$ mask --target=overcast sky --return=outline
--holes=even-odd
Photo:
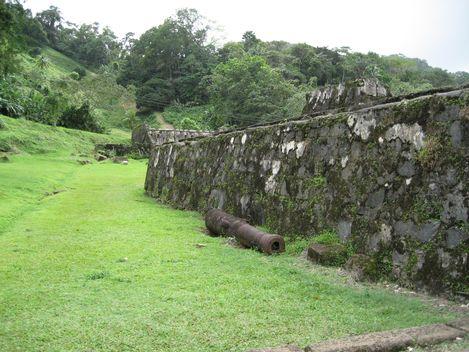
[[[133,32],[139,35],[148,29],[161,23],[165,18],[174,14],[177,9],[187,7],[196,8],[202,15],[215,22],[222,30],[222,41],[240,40],[243,33],[248,30],[253,30],[260,39],[268,41],[273,40],[283,40],[295,43],[305,42],[314,46],[325,46],[332,47],[349,46],[355,51],[365,52],[372,51],[382,54],[401,53],[409,57],[418,57],[426,60],[430,65],[444,68],[452,72],[462,70],[469,71],[469,0],[311,0],[307,1],[291,0],[276,1],[234,0],[227,1],[219,0],[134,0],[130,1],[114,0],[25,0],[25,6],[32,9],[34,13],[54,5],[60,8],[65,19],[75,23],[88,23],[97,22],[110,27],[121,36],[127,32]]]

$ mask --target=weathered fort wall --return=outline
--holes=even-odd
[[[248,219],[255,224],[264,224],[281,234],[311,236],[327,229],[335,230],[342,240],[352,244],[356,252],[370,255],[381,273],[395,278],[404,284],[439,291],[446,289],[457,291],[467,289],[469,236],[468,216],[469,134],[469,88],[401,100],[352,111],[318,116],[295,121],[223,133],[209,137],[165,144],[155,147],[151,153],[145,184],[146,192],[151,196],[178,207],[203,211],[215,207]]]
[[[132,131],[132,146],[143,155],[149,155],[152,149],[157,146],[167,143],[181,141],[190,138],[206,136],[210,136],[211,132],[191,130],[164,130],[152,128],[145,124],[141,124]]]

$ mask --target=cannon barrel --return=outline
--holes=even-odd
[[[234,236],[243,246],[251,248],[256,248],[261,251],[268,254],[283,252],[285,249],[285,243],[283,237],[275,234],[268,234],[248,224],[246,220],[234,216],[226,213],[218,209],[211,209],[206,213],[205,220],[206,228],[214,235]]]

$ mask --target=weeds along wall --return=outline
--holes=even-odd
[[[326,229],[336,231],[342,240],[351,243],[356,252],[371,255],[381,275],[392,277],[409,286],[424,287],[437,291],[448,289],[455,291],[467,289],[469,236],[468,215],[468,200],[469,89],[461,89],[371,107],[350,112],[325,115],[313,118],[225,133],[209,137],[160,145],[153,149],[149,162],[145,185],[147,194],[177,207],[202,211],[215,207],[248,219],[255,224],[264,224],[280,234],[292,236],[313,236]]]

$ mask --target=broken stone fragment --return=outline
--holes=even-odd
[[[467,320],[461,321],[451,322],[447,324],[436,324],[412,328],[399,329],[381,332],[377,332],[321,342],[306,347],[304,352],[379,352],[400,351],[409,346],[425,346],[432,345],[462,337],[466,334]],[[409,352],[413,349],[409,347]]]
[[[308,249],[308,259],[315,263],[323,265],[332,266],[338,266],[344,264],[347,258],[347,251],[344,245],[338,244],[327,245],[321,244],[312,244]]]

